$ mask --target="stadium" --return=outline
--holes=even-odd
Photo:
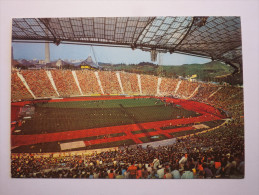
[[[224,84],[190,79],[167,77],[160,75],[141,74],[132,72],[103,70],[99,68],[74,70],[49,68],[24,70],[13,68],[11,75],[11,177],[26,178],[179,178],[244,178],[244,111],[242,79],[242,61],[240,23],[240,17],[141,17],[139,18],[67,18],[13,19],[13,41],[41,42],[68,43],[72,44],[81,43],[99,46],[127,47],[151,52],[151,60],[155,61],[159,52],[180,53],[209,58],[223,62],[234,68],[233,74],[218,77]],[[49,52],[47,48],[46,59],[49,59]],[[231,81],[231,85],[224,82]]]

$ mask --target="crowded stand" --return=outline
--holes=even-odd
[[[27,99],[32,99],[33,97],[28,91],[22,82],[21,79],[17,76],[17,72],[16,71],[12,71],[11,76],[12,80],[11,78],[11,101],[15,101]]]
[[[231,87],[221,86],[221,88],[212,96],[208,98],[208,102],[214,103],[216,105],[221,106],[221,107],[225,105],[225,103],[224,102],[228,100],[228,99],[232,93],[233,92],[235,91],[234,88]],[[227,96],[228,98],[226,98]]]
[[[230,115],[234,121],[238,124],[239,123],[244,124],[244,103],[242,102],[238,104],[232,104],[228,106],[228,110],[227,110]]]
[[[57,70],[51,70],[51,73],[57,89],[60,95],[65,97],[67,96],[71,96],[80,95],[80,93],[72,74],[71,70],[61,70],[63,71]]]
[[[177,95],[182,98],[186,98],[190,97],[198,86],[198,83],[196,82],[191,82],[186,80],[182,80],[180,85],[177,91]]]
[[[107,71],[100,71],[98,72],[99,76],[104,92],[104,94],[121,94],[121,88],[120,88],[118,79],[115,72]]]
[[[244,112],[243,97],[243,88],[231,86],[222,86],[222,88],[214,95],[209,98],[208,98],[207,102],[212,105],[219,108],[223,109],[228,112],[231,117],[236,120],[239,120],[241,116],[242,117],[244,116]]]
[[[31,90],[37,98],[38,97],[53,97],[57,95],[51,84],[51,83],[45,71],[43,70],[22,70],[21,73],[26,81]]]
[[[207,84],[205,83],[201,83],[199,87],[198,91],[191,99],[196,101],[203,102],[224,110],[227,114],[227,115],[233,119],[243,123],[244,110],[243,97],[243,88],[239,87],[229,86],[224,86],[220,85],[220,86],[213,84],[209,83]]]
[[[120,76],[123,88],[125,93],[128,94],[135,94],[139,95],[140,94],[138,81],[137,74],[132,73],[120,72]]]
[[[192,82],[186,80],[182,80],[176,93],[174,93],[179,82],[179,79],[166,78],[162,77],[159,89],[160,95],[174,95],[174,97],[183,98],[190,98],[193,100],[203,102],[225,110],[237,110],[242,108],[243,96],[243,89],[239,87],[216,85],[217,84]],[[40,98],[57,96],[45,70],[26,70],[20,72],[30,89],[37,98]],[[52,77],[58,92],[61,97],[80,95],[79,89],[73,76],[70,70],[51,70]],[[94,95],[102,94],[101,90],[96,77],[93,71],[85,70],[77,71],[75,70],[79,84],[82,91],[83,95]],[[117,76],[115,72],[98,71],[99,77],[105,94],[121,94],[121,90]],[[120,72],[121,83],[125,94],[133,95],[131,94],[140,95],[138,79],[137,74]],[[17,101],[21,99],[29,99],[33,98],[21,80],[17,75],[17,72],[13,71],[12,74],[12,101]],[[141,75],[140,78],[142,93],[144,95],[153,95],[157,93],[158,79],[157,77],[149,75]],[[195,91],[198,86],[198,89],[195,93]]]
[[[55,155],[51,154],[38,155],[36,154],[13,154],[11,162],[12,166],[11,171],[12,177],[17,178],[88,178],[96,179],[100,178],[119,179],[192,179],[233,178],[243,178],[244,174],[244,149],[243,128],[237,125],[227,125],[210,132],[189,136],[182,138],[178,138],[175,144],[171,145],[154,148],[151,146],[144,147],[138,146],[127,146],[112,150],[103,151],[99,153],[95,152],[91,153],[77,153],[76,155],[64,154]]]
[[[174,92],[177,86],[178,81],[179,81],[178,79],[174,79],[163,77],[161,80],[160,89],[160,93],[163,95],[172,95]]]
[[[232,97],[228,103],[227,107],[226,105],[226,110],[231,113],[232,113],[232,117],[236,119],[240,117],[240,116],[243,117],[244,115],[244,102],[243,98],[244,98],[243,94],[243,90],[241,88],[237,88],[238,92],[237,90],[236,94],[237,92],[236,96]]]
[[[143,95],[153,95],[157,93],[157,89],[156,85],[157,87],[158,78],[155,76],[148,75],[144,75],[142,74],[140,78],[141,78],[141,82],[142,92]]]
[[[226,111],[230,111],[235,114],[237,112],[243,117],[243,88],[230,86],[225,86],[208,83],[200,83],[162,77],[159,89],[160,95],[173,95],[178,98],[189,98],[192,100],[203,102],[222,109]],[[37,98],[52,97],[57,96],[45,70],[26,70],[20,72],[30,89]],[[80,95],[79,89],[73,76],[71,70],[51,70],[51,74],[55,85],[60,96],[63,97]],[[97,95],[102,94],[101,90],[96,77],[95,72],[87,70],[76,71],[78,83],[82,91],[83,95]],[[99,77],[105,94],[121,94],[121,90],[117,76],[115,72],[98,71]],[[137,74],[120,72],[121,83],[125,94],[133,95],[140,95],[138,79]],[[32,99],[32,96],[19,77],[18,77],[17,72],[13,71],[12,74],[12,101],[17,101],[21,99]],[[149,75],[140,75],[140,79],[142,92],[143,95],[154,95],[157,93],[158,79],[157,77]],[[174,93],[180,80],[181,83],[176,93]]]
[[[93,71],[87,70],[78,70],[80,71],[75,71],[83,94],[85,95],[100,94],[101,94],[101,91],[99,86],[98,83],[97,79]]]
[[[84,151],[73,154],[72,152],[62,153],[41,153],[35,154],[23,153],[17,154],[12,152],[11,161],[11,173],[13,178],[95,178],[126,179],[130,178],[143,179],[178,179],[239,178],[244,178],[244,124],[243,119],[244,113],[243,92],[243,88],[239,87],[218,85],[217,84],[193,82],[163,77],[159,89],[160,94],[164,96],[172,95],[178,98],[184,98],[205,103],[221,109],[228,114],[231,119],[222,126],[218,127],[211,131],[201,132],[196,132],[192,135],[173,138],[177,141],[172,145],[154,147],[150,145],[145,148],[139,145],[127,146],[122,146],[113,150],[109,149],[105,149],[101,152],[96,151],[91,153]],[[22,71],[21,73],[36,97],[42,97],[56,95],[44,70]],[[75,80],[70,70],[51,70],[51,74],[60,96],[81,95]],[[102,94],[94,71],[87,70],[77,70],[76,75],[83,95],[95,95]],[[105,94],[120,94],[121,90],[117,76],[115,72],[101,71],[97,71]],[[138,75],[133,73],[120,72],[121,83],[125,94],[134,95],[140,95]],[[29,99],[33,98],[14,70],[12,73],[12,101],[16,101],[20,99]],[[158,78],[150,75],[140,75],[141,87],[143,95],[157,95]],[[181,83],[175,95],[174,93],[180,80]],[[198,86],[199,87],[195,94],[194,93]]]
[[[9,178],[57,178],[98,179],[211,179],[241,179],[245,178],[244,100],[243,83],[243,66],[240,17],[219,17],[190,16],[186,17],[166,17],[68,18],[13,18],[12,25],[11,102],[9,126],[9,164]],[[45,45],[45,54],[33,55],[28,49],[27,53],[19,51],[27,47],[17,47],[21,43],[37,43],[37,48],[40,44]],[[191,191],[207,194],[217,188],[206,189],[207,185],[200,189],[197,184]],[[90,193],[91,189],[82,185],[81,193]],[[6,188],[21,188],[12,181]],[[28,189],[37,194],[39,189],[35,190],[33,181]],[[64,6],[60,4],[55,7],[55,11],[63,10]],[[86,5],[84,11],[89,14],[93,9]],[[73,56],[68,54],[72,49],[65,44],[74,46]],[[249,163],[256,163],[256,159],[250,158]],[[231,192],[234,194],[239,189],[234,187]],[[53,45],[61,47],[56,52]],[[72,3],[70,10],[77,10]],[[138,192],[139,188],[128,186]],[[77,189],[70,185],[71,181],[68,185],[72,190]],[[224,183],[231,186],[234,181]],[[175,188],[171,186],[171,192],[175,193]],[[165,191],[161,185],[161,194]],[[146,12],[148,6],[142,7]],[[101,52],[96,56],[95,50]],[[140,8],[135,6],[135,12]],[[44,185],[46,189],[52,186]],[[118,50],[109,50],[110,47]],[[252,190],[246,189],[249,194]],[[89,55],[85,60],[85,54]],[[224,189],[225,194],[229,193]]]
[[[229,86],[222,86],[213,96],[209,97],[207,101],[211,104],[215,104],[214,105],[226,110],[227,110],[227,106],[228,106],[234,102],[236,103],[243,100],[242,96],[243,98],[242,88],[235,87]]]
[[[211,94],[212,94],[217,91],[219,87],[216,85],[208,83],[199,83],[199,87],[197,93],[195,93],[195,94],[192,98],[193,100],[200,101],[202,102],[207,100]]]

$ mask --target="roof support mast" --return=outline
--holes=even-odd
[[[92,53],[93,51],[94,58],[98,67],[99,67],[98,61],[96,57],[94,49],[92,45],[91,44]]]

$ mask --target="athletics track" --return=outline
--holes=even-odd
[[[197,123],[209,121],[221,120],[221,119],[225,118],[217,109],[211,106],[206,104],[193,101],[178,99],[171,98],[165,97],[167,98],[159,98],[169,103],[174,103],[178,105],[181,105],[184,109],[194,111],[203,115],[195,117],[152,122],[107,127],[87,129],[45,134],[27,135],[11,135],[11,142],[12,148],[17,147],[23,145],[29,145],[41,143],[70,140],[110,134],[119,133],[125,133],[124,136],[101,139],[86,141],[84,142],[86,146],[110,142],[120,141],[125,140],[131,139],[137,144],[143,143],[139,138],[158,135],[163,135],[169,138],[173,138],[169,133],[191,130],[196,129],[192,126],[191,126],[161,130],[161,127],[181,125]],[[102,100],[121,99],[148,98],[151,96],[130,97],[114,96],[100,96],[98,97],[83,97],[69,98],[48,100],[48,102],[55,102],[78,101]],[[25,101],[23,102],[18,102],[12,103],[12,120],[17,118],[19,110],[17,108],[21,107],[26,104],[33,103],[29,101]],[[132,134],[132,130],[133,131],[145,130],[143,129],[155,129],[155,131],[146,133]]]

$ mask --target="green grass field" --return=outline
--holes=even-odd
[[[111,100],[85,101],[80,101],[60,102],[50,102],[46,104],[43,104],[39,105],[40,107],[57,108],[104,108],[119,108],[121,107],[120,104],[124,107],[140,107],[157,105],[163,105],[165,104],[161,101],[154,98],[137,98],[135,99],[115,99]]]
[[[59,132],[77,130],[101,127],[113,126],[158,121],[173,119],[175,119],[179,116],[183,116],[187,117],[192,116],[198,116],[195,112],[186,110],[182,108],[178,108],[175,106],[165,106],[163,102],[154,98],[142,98],[138,99],[127,99],[111,100],[89,101],[58,102],[56,102],[35,104],[35,113],[32,118],[27,120],[20,128],[24,134],[35,134]]]

